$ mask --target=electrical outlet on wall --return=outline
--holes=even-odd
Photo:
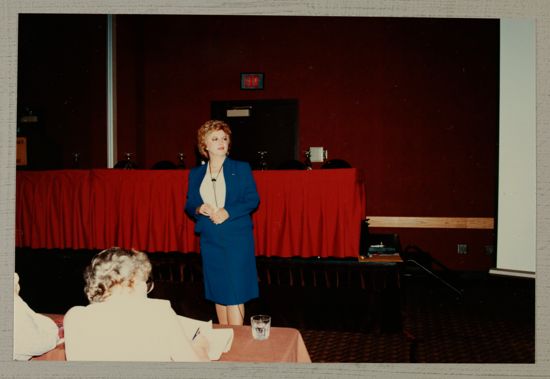
[[[468,247],[467,244],[457,244],[457,250],[458,254],[467,254]]]
[[[494,253],[494,245],[486,245],[484,246],[485,254],[488,255],[493,255]]]

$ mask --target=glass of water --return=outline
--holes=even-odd
[[[256,340],[264,340],[268,339],[270,334],[271,318],[269,315],[255,315],[251,317],[251,321],[252,337]]]

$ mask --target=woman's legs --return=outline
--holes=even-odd
[[[228,323],[227,312],[227,308],[225,305],[215,304],[216,312],[218,318],[218,322],[222,325],[227,325]]]
[[[243,325],[244,319],[244,304],[240,304],[236,305],[232,305],[227,307],[228,320],[230,325]]]
[[[244,304],[232,305],[227,306],[218,304],[215,304],[216,311],[219,323],[223,325],[243,325],[244,319]]]

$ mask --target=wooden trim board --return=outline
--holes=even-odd
[[[369,227],[385,227],[408,228],[437,228],[460,229],[494,229],[494,218],[472,217],[397,217],[375,216],[367,216],[369,223]]]

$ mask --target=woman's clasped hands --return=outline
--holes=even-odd
[[[223,208],[216,209],[216,208],[209,204],[202,204],[198,209],[198,213],[203,215],[209,217],[211,221],[215,224],[220,224],[229,218],[228,212]]]

